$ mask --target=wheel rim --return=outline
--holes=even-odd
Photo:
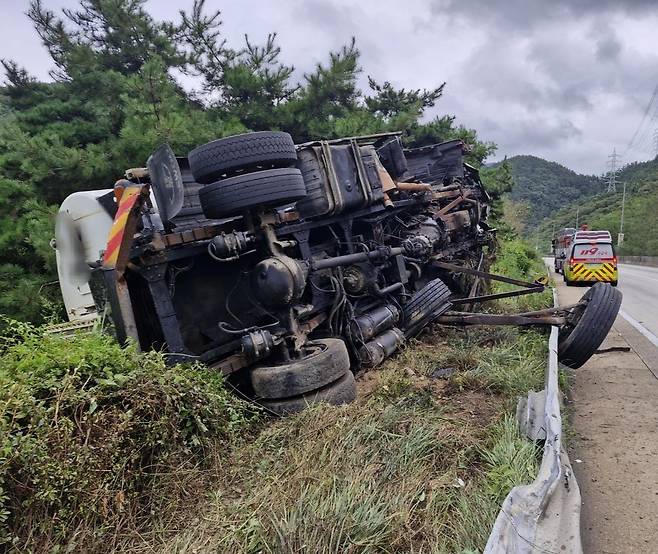
[[[325,352],[328,348],[326,344],[317,342],[310,342],[303,345],[301,351],[303,355],[298,358],[291,358],[290,360],[271,365],[271,367],[281,367],[300,362],[301,361],[310,360]]]
[[[581,302],[584,301],[584,304],[575,308],[574,312],[567,317],[568,322],[560,331],[560,340],[564,340],[571,334],[578,324],[582,318],[589,303],[591,299],[591,295],[589,289],[588,292],[581,298]]]

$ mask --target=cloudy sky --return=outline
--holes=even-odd
[[[532,154],[555,160],[581,172],[601,174],[605,169],[607,157],[615,147],[625,163],[652,158],[653,106],[629,150],[628,145],[638,127],[658,81],[658,3],[653,0],[511,0],[495,2],[491,0],[295,0],[206,0],[207,7],[222,9],[225,35],[232,47],[241,46],[245,32],[255,41],[264,39],[268,32],[277,31],[284,61],[295,66],[299,77],[327,58],[328,50],[337,49],[355,35],[362,54],[362,88],[367,88],[367,75],[406,88],[429,88],[446,81],[446,90],[432,114],[456,114],[458,122],[477,129],[481,137],[500,145],[496,158],[518,154]],[[16,60],[36,75],[46,80],[51,63],[25,15],[29,0],[0,0],[0,56]],[[193,0],[148,0],[147,7],[156,18],[176,20],[179,9],[189,7]],[[42,0],[51,9],[76,6],[77,0]]]

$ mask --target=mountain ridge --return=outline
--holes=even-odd
[[[554,231],[563,227],[571,227],[585,223],[592,229],[608,229],[612,234],[616,245],[620,228],[623,194],[623,185],[626,184],[626,195],[624,209],[624,243],[617,249],[620,255],[658,255],[658,158],[645,162],[635,162],[624,167],[618,173],[616,193],[606,193],[604,188],[600,194],[582,196],[567,203],[561,208],[539,221],[529,230],[528,236],[543,253],[550,252],[550,240]]]
[[[584,175],[576,172],[557,162],[551,161],[532,155],[516,155],[499,163],[506,163],[510,168],[514,185],[507,197],[512,202],[526,206],[527,216],[524,221],[528,228],[534,228],[544,219],[559,210],[584,197],[590,197],[603,192],[604,185],[601,178],[593,175]]]

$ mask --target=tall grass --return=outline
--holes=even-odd
[[[164,551],[184,552],[351,553],[380,552],[473,552],[482,550],[504,497],[514,485],[531,482],[537,470],[536,446],[520,438],[513,418],[507,415],[518,391],[542,382],[544,354],[541,337],[532,333],[499,334],[492,343],[476,331],[468,337],[428,335],[377,371],[378,383],[367,398],[341,408],[318,406],[265,427],[255,440],[234,451],[225,464],[225,475],[212,494],[201,524],[155,547]],[[427,377],[448,359],[471,359],[445,383]],[[483,412],[475,417],[458,390],[478,390],[472,401]],[[519,368],[505,377],[505,368],[511,365]]]
[[[433,402],[414,403],[408,395],[385,407],[379,400],[338,409],[320,406],[271,427],[232,460],[224,484],[216,490],[206,510],[203,523],[162,546],[163,550],[181,552],[312,552],[316,553],[406,552],[459,552],[483,547],[502,500],[512,486],[532,480],[537,468],[534,446],[520,439],[512,418],[503,418],[484,431],[458,418],[448,416]]]
[[[513,278],[532,282],[539,277],[548,275],[543,261],[534,248],[524,241],[518,239],[503,242],[495,253],[495,261],[491,268],[491,272]],[[539,294],[533,294],[498,300],[494,306],[495,311],[515,311],[524,312],[543,308],[552,305],[552,298],[549,291]],[[500,282],[494,280],[493,285],[494,292],[505,292],[520,288],[519,287]]]

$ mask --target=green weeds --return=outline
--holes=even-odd
[[[547,271],[542,259],[535,250],[522,240],[510,240],[502,243],[495,256],[495,262],[492,266],[491,271],[493,273],[531,282],[539,277],[547,275]],[[505,299],[496,302],[495,311],[515,311],[522,312],[540,309],[552,305],[552,297],[550,291],[546,290],[543,294],[533,294]],[[493,292],[504,292],[518,289],[518,286],[493,281]]]
[[[11,324],[1,347],[0,366],[0,544],[20,550],[49,550],[56,545],[85,550],[106,550],[126,536],[135,535],[153,520],[169,517],[173,507],[201,489],[214,460],[251,417],[250,410],[224,389],[221,377],[200,367],[166,367],[160,353],[139,354],[133,347],[122,349],[109,337],[98,333],[70,336],[46,335],[25,324]]]
[[[352,405],[343,407],[315,406],[298,415],[275,421],[251,441],[232,451],[203,514],[202,524],[147,548],[178,552],[295,552],[343,553],[392,552],[465,553],[482,551],[504,497],[513,486],[531,482],[539,466],[536,447],[520,437],[512,416],[517,395],[542,385],[545,360],[544,338],[539,334],[512,329],[490,335],[483,331],[431,333],[423,336],[373,374],[378,378],[376,386]],[[448,379],[431,378],[433,371],[450,363],[456,370]]]

